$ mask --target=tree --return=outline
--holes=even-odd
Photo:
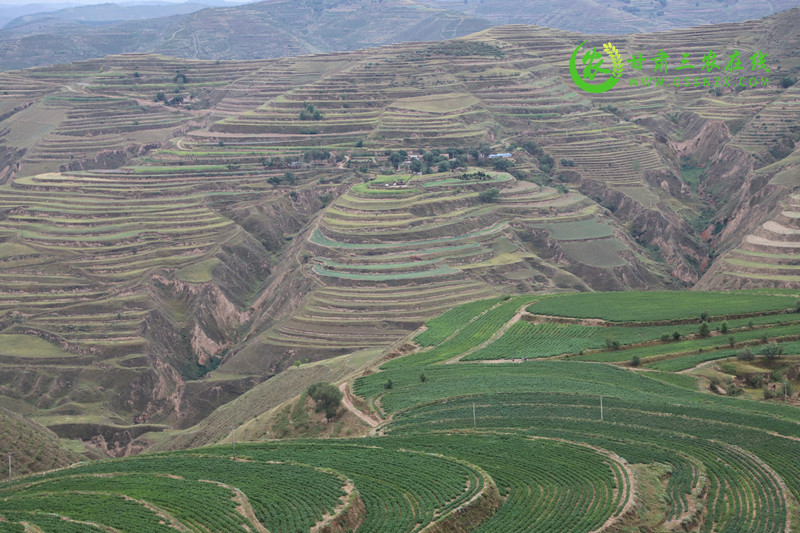
[[[420,381],[424,383],[425,382],[427,381],[427,378],[423,371],[419,377]]]
[[[748,348],[744,348],[744,349],[737,352],[737,359],[744,361],[752,361],[755,357],[752,351]]]
[[[392,152],[389,156],[389,161],[396,170],[399,166],[401,162],[402,163],[405,157],[401,152]]]
[[[724,334],[728,333],[728,326],[727,321],[723,321],[719,329],[720,333]]]
[[[777,359],[782,355],[784,351],[784,347],[778,343],[772,342],[763,347],[760,353],[770,360]]]
[[[415,173],[421,172],[423,168],[423,166],[422,162],[418,159],[412,159],[410,165],[410,170]]]
[[[620,342],[617,340],[610,338],[606,338],[605,340],[606,348],[616,350],[620,349]]]
[[[706,337],[710,336],[710,328],[707,322],[703,321],[698,331],[699,336],[702,337]]]
[[[676,330],[672,335],[673,340],[675,341],[679,341],[681,338],[681,334]]]
[[[513,162],[506,158],[498,157],[499,158],[494,158],[493,163],[493,168],[498,171],[502,171],[504,172],[509,170],[513,166],[514,166]]]
[[[316,413],[324,412],[328,421],[335,417],[341,405],[342,393],[337,387],[329,383],[323,382],[318,382],[310,386],[307,390],[307,395],[313,399],[316,405],[315,410]]]
[[[639,367],[641,363],[641,359],[640,356],[636,355],[634,355],[631,361],[631,366],[635,367]]]
[[[281,183],[281,179],[279,177],[275,176],[270,176],[272,177],[268,178],[267,182],[275,187]]]
[[[495,202],[501,191],[497,187],[492,187],[480,192],[478,196],[480,201],[487,203]]]

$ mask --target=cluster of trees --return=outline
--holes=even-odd
[[[324,116],[319,110],[315,108],[314,104],[310,103],[307,103],[304,109],[300,112],[299,116],[300,120],[306,121],[311,120],[317,121],[322,120]]]
[[[775,342],[769,342],[764,345],[758,353],[759,355],[763,355],[766,359],[771,360],[778,359],[784,352],[784,346]],[[755,357],[756,354],[748,347],[747,347],[737,352],[737,359],[744,361],[752,361]]]
[[[267,182],[275,187],[279,185],[284,182],[290,185],[294,185],[296,182],[296,177],[292,172],[287,172],[282,176],[272,176],[268,178]]]
[[[175,105],[183,103],[184,99],[182,95],[177,95],[171,98],[167,98],[163,91],[159,91],[154,98],[154,101],[159,102],[163,102],[167,105]]]
[[[309,162],[317,160],[325,160],[330,159],[331,155],[329,151],[321,149],[311,149],[304,152],[303,159],[305,162]]]
[[[537,158],[539,165],[541,171],[546,174],[549,174],[555,165],[555,160],[533,141],[526,141],[522,146],[528,153]]]
[[[505,158],[486,158],[491,152],[491,148],[487,143],[482,143],[478,147],[468,148],[461,148],[449,147],[445,149],[432,149],[424,152],[420,158],[413,158],[410,163],[410,171],[417,173],[428,174],[434,172],[444,172],[461,167],[466,167],[470,164],[478,166],[489,166],[499,171],[509,171],[514,165],[513,161]],[[390,162],[395,169],[408,157],[408,153],[402,149],[398,151],[387,151],[383,154],[388,156]],[[362,146],[364,142],[358,141]]]

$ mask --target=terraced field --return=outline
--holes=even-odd
[[[800,225],[797,221],[800,217],[800,197],[791,194],[782,208],[772,219],[766,221],[753,232],[745,236],[740,246],[732,250],[721,259],[725,268],[718,268],[714,281],[721,285],[745,287],[756,284],[767,286],[786,286],[797,287],[800,279],[797,272],[800,265],[795,257],[800,246]]]
[[[561,438],[609,450],[633,465],[666,464],[670,472],[657,487],[662,503],[656,525],[702,531],[788,531],[797,518],[795,507],[800,492],[794,458],[800,422],[795,406],[720,396],[698,390],[698,377],[706,384],[709,374],[683,375],[654,370],[686,370],[699,362],[681,346],[690,340],[661,342],[661,331],[677,331],[685,340],[695,336],[699,322],[693,310],[702,308],[716,330],[724,321],[728,334],[746,346],[752,336],[756,353],[764,335],[779,342],[786,336],[797,337],[796,292],[749,291],[726,293],[688,293],[683,306],[675,293],[627,293],[630,310],[614,303],[622,294],[561,295],[538,299],[526,308],[540,321],[553,314],[548,322],[507,321],[498,321],[492,332],[462,344],[458,350],[470,364],[432,364],[442,360],[429,356],[480,329],[498,303],[496,299],[460,306],[432,321],[416,338],[425,349],[382,365],[381,371],[355,380],[353,389],[387,419],[382,429],[390,438],[413,434],[415,439],[430,439],[431,447],[440,446],[439,435],[462,432],[492,440],[499,434],[509,441],[499,445],[512,451],[514,439],[527,436]],[[667,358],[651,365],[653,370],[642,372],[583,360],[629,361],[636,344],[663,351]],[[485,525],[487,531],[500,531],[504,513],[514,508],[503,506]],[[534,359],[584,350],[598,354],[544,361]],[[480,364],[484,359],[532,359],[522,364]],[[600,345],[603,334],[621,341],[621,349]],[[797,354],[798,342],[782,342],[787,354]],[[711,353],[728,336],[708,338]],[[637,498],[650,499],[640,485]],[[514,481],[503,482],[514,496]],[[620,354],[620,358],[602,358],[603,354]],[[788,366],[797,366],[795,356]],[[523,483],[523,494],[531,494]],[[732,357],[730,350],[721,357]]]
[[[190,61],[154,55],[131,54],[0,75],[0,380],[4,405],[25,405],[29,414],[71,438],[91,439],[115,454],[134,453],[151,443],[136,439],[150,430],[188,427],[254,385],[288,368],[366,348],[388,348],[395,355],[412,349],[403,339],[425,322],[459,305],[491,298],[493,303],[459,332],[441,333],[434,323],[418,342],[430,347],[388,367],[470,360],[574,356],[626,363],[635,355],[647,366],[679,359],[697,361],[744,348],[766,330],[789,343],[791,324],[771,306],[753,327],[726,319],[737,340],[724,351],[721,335],[694,339],[690,326],[678,325],[681,342],[661,343],[663,324],[639,333],[586,324],[538,322],[523,308],[545,293],[699,286],[795,287],[792,259],[794,198],[785,191],[794,186],[793,125],[797,88],[788,83],[800,68],[795,58],[757,39],[779,33],[787,50],[798,40],[795,12],[770,19],[614,39],[625,56],[635,50],[652,56],[660,49],[699,62],[709,46],[721,53],[761,47],[772,55],[776,83],[742,91],[623,86],[598,96],[577,91],[565,68],[576,34],[519,25],[500,27],[444,43],[418,42],[353,52],[259,61]],[[720,328],[727,314],[710,310],[712,328]],[[606,337],[620,343],[620,350],[605,350]],[[773,212],[778,197],[785,199],[779,216]]]
[[[554,530],[567,524],[571,531],[592,531],[609,519],[618,516],[633,496],[627,465],[604,451],[548,439],[452,437],[384,439],[368,445],[363,441],[301,441],[237,446],[237,460],[232,459],[228,448],[207,448],[197,452],[161,455],[79,466],[20,481],[11,489],[0,489],[4,502],[2,528],[11,531],[21,523],[34,524],[48,531],[60,519],[79,530],[112,527],[120,531],[188,529],[299,531],[322,527],[357,528],[364,531],[416,531],[432,524],[445,530],[467,524],[481,524],[481,530],[496,531],[500,528]],[[502,447],[506,452],[537,457],[537,462],[521,466],[507,464]],[[500,513],[494,513],[505,495]]]
[[[694,311],[704,307],[713,326],[724,320],[733,336],[751,330],[777,335],[785,326],[796,330],[797,291],[764,290],[723,293],[688,293],[683,305],[675,292],[627,293],[633,312],[616,305],[619,292],[495,298],[458,306],[434,319],[414,337],[425,350],[386,362],[374,371],[353,375],[352,390],[384,419],[374,436],[361,439],[267,441],[218,445],[191,450],[88,463],[16,479],[12,487],[0,487],[0,527],[11,532],[34,525],[45,531],[74,527],[76,531],[112,528],[122,531],[173,529],[243,531],[461,531],[553,531],[587,532],[627,526],[660,530],[786,532],[797,524],[800,490],[796,440],[800,438],[800,413],[787,401],[756,401],[750,395],[736,398],[699,389],[701,374],[677,374],[657,370],[637,371],[613,364],[562,359],[493,364],[457,362],[460,354],[479,353],[513,335],[525,316],[550,317],[552,321],[526,338],[532,343],[509,348],[518,361],[527,348],[531,359],[548,355],[539,340],[564,341],[564,331],[631,330],[630,339],[649,338],[665,327],[681,330],[698,325]],[[784,356],[795,363],[800,342],[787,343]],[[595,320],[595,325],[575,324],[576,320]],[[631,322],[631,312],[643,320]],[[591,340],[594,335],[571,336]]]

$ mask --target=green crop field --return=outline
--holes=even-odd
[[[632,321],[639,322],[693,318],[699,318],[702,313],[706,313],[710,316],[720,316],[741,313],[753,313],[794,308],[798,298],[796,293],[777,290],[755,290],[751,291],[717,292],[627,293],[613,293],[606,294],[592,293],[550,297],[530,306],[528,310],[532,313],[537,314],[583,318],[597,318],[612,321]]]

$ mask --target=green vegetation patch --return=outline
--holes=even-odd
[[[418,344],[426,347],[433,346],[440,343],[463,327],[477,316],[502,301],[502,297],[493,299],[481,300],[458,306],[433,319],[426,322],[427,329],[415,337],[414,341]]]
[[[17,357],[38,358],[75,357],[76,355],[65,351],[62,348],[35,336],[19,334],[2,334],[0,337],[0,354],[4,355]]]
[[[201,283],[210,282],[212,279],[212,274],[214,269],[221,261],[217,258],[211,258],[182,268],[176,272],[176,277],[183,281],[197,283]]]
[[[565,242],[561,244],[561,248],[571,257],[577,261],[586,265],[603,268],[609,268],[628,265],[628,262],[616,252],[627,250],[627,248],[623,242],[615,238],[608,238],[591,241],[581,242]]]
[[[8,242],[2,242],[0,245],[0,258],[29,255],[37,252],[32,248],[23,244]]]
[[[614,235],[614,229],[603,221],[596,218],[591,218],[584,220],[565,222],[549,223],[541,225],[540,227],[549,231],[553,239],[560,240],[573,240],[596,239],[607,237]]]
[[[472,95],[464,93],[443,93],[416,97],[402,98],[394,101],[391,106],[396,108],[433,113],[439,113],[444,114],[459,111],[470,107],[480,102],[479,99]]]

